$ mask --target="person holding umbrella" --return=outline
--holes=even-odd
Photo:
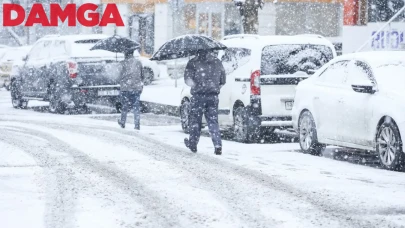
[[[140,60],[133,56],[134,50],[129,50],[124,53],[125,59],[121,62],[121,66],[119,80],[120,84],[120,88],[121,106],[122,104],[121,113],[121,118],[117,120],[120,127],[125,128],[125,125],[128,111],[131,106],[133,107],[135,129],[140,131],[140,96],[143,90],[143,86],[144,76],[142,64]]]
[[[202,120],[202,115],[204,114],[215,149],[214,153],[217,155],[222,155],[222,144],[220,131],[218,121],[218,97],[221,88],[226,82],[226,77],[225,70],[220,60],[213,55],[210,51],[201,50],[197,52],[197,56],[189,61],[186,67],[184,78],[186,84],[191,87],[191,92],[192,96],[191,101],[191,106],[189,128],[190,126],[189,137],[184,139],[185,145],[193,152],[197,152],[197,146],[200,137]]]
[[[189,138],[184,139],[185,146],[193,152],[197,152],[197,146],[200,137],[202,120],[203,113],[206,118],[211,136],[215,149],[214,153],[217,155],[222,155],[222,144],[218,121],[218,97],[221,88],[226,82],[225,70],[220,60],[214,56],[213,52],[217,50],[222,50],[227,49],[225,45],[210,38],[202,35],[185,35],[173,39],[162,45],[156,53],[152,56],[151,60],[167,60],[197,55],[189,61],[186,67],[184,78],[186,84],[191,87],[191,109],[189,119]]]
[[[123,128],[125,128],[126,120],[129,109],[132,105],[134,112],[134,122],[136,130],[140,130],[140,96],[143,90],[143,83],[144,77],[142,64],[140,60],[133,55],[134,51],[139,49],[140,45],[136,42],[127,38],[116,35],[113,36],[96,43],[90,50],[99,50],[97,49],[105,50],[117,53],[124,53],[124,60],[120,64],[119,74],[120,96],[122,108],[121,109],[121,118],[117,120],[119,125]]]

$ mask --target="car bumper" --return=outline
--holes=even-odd
[[[291,116],[276,116],[278,117],[270,116],[260,116],[261,122],[261,126],[264,127],[292,127],[293,125],[293,124]]]
[[[91,103],[99,99],[107,99],[114,100],[118,99],[119,95],[119,89],[120,87],[116,85],[108,85],[106,86],[88,86],[72,87],[72,89],[74,96],[73,96],[76,101],[75,104],[76,102],[85,103]]]

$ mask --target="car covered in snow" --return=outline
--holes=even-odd
[[[218,53],[218,57],[222,62],[225,68],[227,76],[227,82],[221,89],[219,96],[219,122],[222,128],[232,127],[236,141],[249,142],[257,140],[262,134],[270,134],[277,128],[292,128],[291,111],[294,100],[294,94],[296,85],[336,56],[336,52],[332,43],[323,37],[315,35],[279,36],[237,35],[233,35],[224,38],[221,42],[226,45],[227,49]],[[188,121],[190,102],[190,88],[185,86],[181,95],[181,106],[180,111],[183,130],[188,132]]]
[[[64,36],[56,35],[48,35],[38,40],[33,46],[19,72],[20,76],[12,80],[12,103],[15,108],[26,107],[29,100],[38,100],[49,101],[49,111],[55,113],[64,113],[68,106],[81,110],[86,111],[88,103],[92,103],[98,100],[105,100],[119,107],[119,83],[118,79],[119,75],[119,61],[123,60],[123,54],[118,54],[102,50],[90,50],[98,41],[110,37],[102,34],[92,34],[90,35],[68,35]],[[148,83],[159,73],[158,67],[153,63],[145,58],[141,58]]]
[[[6,49],[6,50],[0,58],[0,87],[5,87],[8,91],[10,87],[11,77],[11,73],[13,72],[13,68],[17,68],[21,66],[23,62],[23,58],[27,55],[30,50],[32,46],[24,46],[20,47],[13,47]]]
[[[326,145],[332,145],[374,151],[379,158],[382,167],[389,169],[398,169],[404,165],[405,159],[404,149],[402,143],[405,139],[405,51],[382,52],[376,51],[351,54],[341,56],[333,60],[323,67],[308,79],[300,83],[296,88],[295,101],[292,113],[294,129],[299,133],[299,143],[303,152],[317,155],[321,154]]]

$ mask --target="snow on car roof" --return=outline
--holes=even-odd
[[[312,35],[302,35],[290,36],[274,35],[270,36],[250,35],[236,35],[232,36],[225,37],[221,42],[227,46],[232,47],[250,47],[255,46],[261,48],[265,46],[271,45],[292,44],[312,44],[325,45],[333,48],[333,44],[328,40],[320,36]]]
[[[40,40],[65,40],[73,42],[76,41],[80,40],[97,39],[105,39],[109,37],[111,37],[110,36],[103,34],[81,34],[77,35],[70,35],[56,36],[58,35],[53,36],[49,36],[41,38]]]
[[[335,61],[346,60],[358,60],[366,62],[373,66],[375,66],[390,63],[388,62],[399,61],[404,61],[405,63],[405,51],[369,51],[367,52],[361,52],[348,54],[340,56],[335,59]]]

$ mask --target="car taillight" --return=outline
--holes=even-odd
[[[251,95],[260,95],[261,91],[260,90],[260,71],[258,70],[256,71],[254,71],[251,75],[250,81],[250,85]]]
[[[72,61],[68,61],[67,64],[69,76],[71,78],[76,78],[77,76],[78,68],[77,63]]]

